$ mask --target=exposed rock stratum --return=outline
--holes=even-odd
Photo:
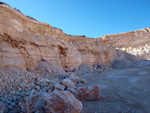
[[[106,35],[99,38],[90,38],[83,36],[73,36],[65,34],[61,29],[54,28],[48,24],[37,21],[24,15],[20,12],[16,10],[5,4],[0,4],[0,67],[9,66],[13,66],[25,69],[29,68],[34,69],[37,67],[37,62],[42,60],[43,61],[50,61],[59,67],[63,69],[70,70],[77,67],[82,64],[87,64],[92,66],[97,63],[112,64],[116,60],[126,59],[131,61],[135,61],[141,59],[150,59],[150,54],[149,50],[150,46],[150,28],[143,29],[141,30],[124,33],[110,35]]]

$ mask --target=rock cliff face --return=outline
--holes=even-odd
[[[131,61],[142,59],[150,59],[150,28],[145,29],[136,31],[111,35],[106,35],[99,38],[90,38],[82,36],[73,36],[65,34],[62,30],[53,27],[45,23],[42,23],[24,15],[18,11],[5,4],[0,4],[0,67],[8,66],[15,66],[24,69],[30,68],[34,70],[37,66],[37,61],[51,61],[56,65],[64,69],[72,69],[79,66],[80,64],[84,64],[93,65],[97,63],[112,64],[114,60],[127,59]]]

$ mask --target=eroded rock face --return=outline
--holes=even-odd
[[[100,86],[90,86],[86,87],[79,87],[77,90],[77,97],[82,100],[93,101],[94,100],[98,100],[100,96]]]
[[[80,111],[81,111],[83,107],[81,102],[75,98],[73,94],[72,95],[69,91],[65,91],[61,90],[61,91],[56,90],[52,92],[49,96],[45,97],[46,105],[46,112],[49,113],[80,113]]]
[[[145,58],[146,59],[150,58],[149,50],[150,46],[150,28],[145,29],[126,33],[122,33],[113,35],[106,35],[100,38],[95,38],[93,39],[81,36],[73,36],[65,34],[62,30],[53,27],[45,23],[41,23],[26,16],[5,4],[0,4],[0,62],[0,67],[9,66],[16,66],[20,68],[25,69],[29,68],[34,69],[38,67],[38,61],[50,61],[61,68],[68,70],[73,69],[77,67],[82,64],[86,64],[91,66],[97,63],[111,64],[115,60],[119,59],[120,60],[125,58],[131,60],[136,60]],[[129,54],[125,53],[126,50]],[[50,71],[48,69],[48,74]]]

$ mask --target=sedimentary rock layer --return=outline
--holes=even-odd
[[[150,55],[149,53],[150,43],[150,28],[148,28],[141,30],[124,33],[117,34],[111,35],[106,35],[99,38],[90,38],[83,36],[73,36],[65,34],[61,29],[55,28],[48,24],[39,22],[27,16],[5,4],[0,4],[0,65],[1,67],[9,65],[10,66],[15,66],[24,69],[30,68],[34,70],[37,66],[37,61],[50,61],[56,65],[64,69],[72,69],[79,66],[81,64],[85,64],[92,65],[97,63],[112,64],[113,61],[119,59],[127,59],[131,61],[141,59],[149,59]]]

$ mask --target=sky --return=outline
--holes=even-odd
[[[10,5],[11,7],[19,9],[22,13],[28,16],[30,16],[41,22],[47,23],[54,27],[60,28],[61,29],[66,33],[70,35],[85,35],[88,37],[94,38],[103,36],[103,35],[119,33],[132,31],[135,30],[139,30],[145,28],[150,27],[150,0],[0,0],[1,1],[6,3]]]

